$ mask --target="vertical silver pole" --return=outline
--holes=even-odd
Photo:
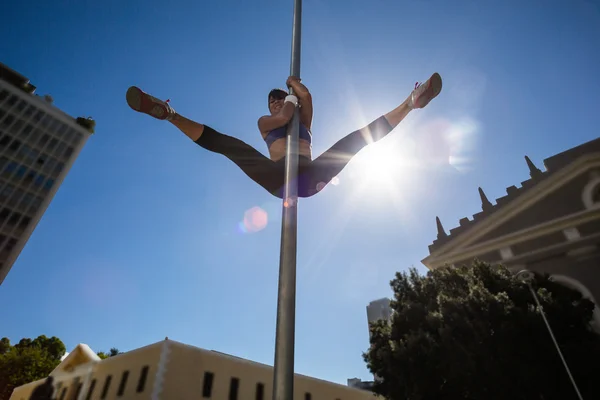
[[[295,323],[296,278],[297,236],[297,210],[298,198],[297,194],[299,115],[299,110],[297,106],[293,116],[287,127],[287,142],[285,168],[285,184],[283,197],[278,294],[273,391],[273,400],[293,400]],[[291,62],[290,75],[300,77],[301,33],[302,0],[294,0]]]

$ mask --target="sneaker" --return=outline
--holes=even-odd
[[[421,108],[425,107],[428,103],[440,93],[442,88],[442,81],[441,77],[438,73],[434,73],[427,81],[422,84],[417,82],[413,91],[410,96],[409,105],[411,109],[417,108]]]
[[[133,110],[147,114],[161,120],[171,120],[175,114],[175,110],[168,104],[169,100],[163,101],[152,96],[144,92],[137,87],[133,86],[127,90],[126,96],[126,100],[128,104]]]

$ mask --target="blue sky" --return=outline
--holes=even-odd
[[[30,78],[40,94],[52,94],[56,105],[73,116],[93,116],[98,129],[84,149],[0,290],[0,304],[4,304],[1,334],[14,341],[43,334],[60,336],[69,349],[83,341],[97,351],[117,347],[124,352],[166,337],[269,364],[273,361],[281,205],[225,158],[199,148],[170,125],[130,110],[124,101],[127,87],[134,84],[159,97],[169,98],[178,112],[248,142],[266,155],[266,147],[256,128],[257,118],[267,112],[267,92],[273,87],[282,87],[289,72],[292,1],[106,1],[10,2],[4,6],[1,29],[0,60]],[[600,10],[599,1],[565,1],[304,0],[302,80],[312,90],[316,112],[313,127],[314,154],[319,155],[343,135],[370,122],[403,101],[415,84],[437,70],[444,79],[444,91],[424,110],[415,111],[389,137],[357,156],[340,175],[338,184],[299,204],[296,372],[342,383],[350,377],[370,378],[360,354],[369,346],[365,306],[374,299],[390,295],[389,283],[396,271],[420,264],[436,234],[435,218],[438,214],[447,230],[481,209],[476,187],[482,186],[491,201],[505,194],[505,188],[527,179],[526,154],[542,169],[542,159],[598,137]],[[254,233],[242,228],[245,214],[257,207],[268,216],[268,224]]]

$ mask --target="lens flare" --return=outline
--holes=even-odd
[[[255,206],[245,212],[243,220],[239,225],[239,230],[244,233],[253,233],[258,232],[262,230],[267,226],[268,222],[268,213],[260,207]]]

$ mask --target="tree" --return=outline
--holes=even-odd
[[[104,352],[98,352],[97,355],[102,359],[104,359],[115,356],[119,354],[122,354],[118,349],[113,347],[113,348],[110,349],[108,353]]]
[[[0,400],[5,400],[9,399],[14,388],[33,381],[47,377],[60,362],[61,357],[65,354],[66,349],[62,341],[56,337],[48,338],[44,335],[42,335],[33,340],[26,338],[20,340],[18,344],[11,346],[9,339],[5,338],[0,339]]]
[[[370,371],[378,377],[372,390],[390,400],[503,399],[576,399],[576,395],[529,289],[506,268],[475,261],[472,266],[446,267],[430,271],[423,277],[413,268],[407,273],[397,273],[391,284],[394,294],[391,324],[381,321],[372,325],[371,348],[363,355]],[[600,393],[593,382],[597,374],[592,367],[600,355],[600,336],[590,328],[594,305],[578,292],[550,280],[546,276],[536,275],[533,285],[558,342],[584,398],[600,398]]]

